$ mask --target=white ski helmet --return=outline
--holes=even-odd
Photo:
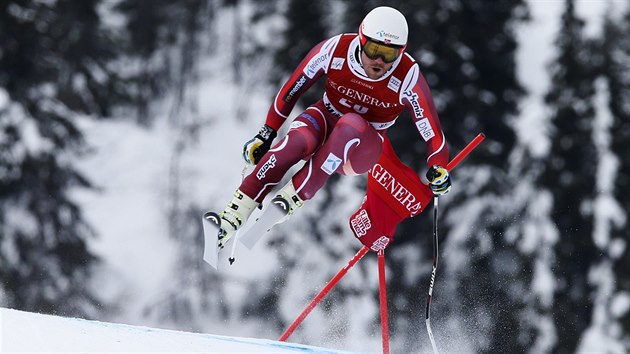
[[[382,43],[387,45],[391,45],[402,48],[401,54],[407,44],[408,36],[408,29],[407,22],[403,14],[397,10],[393,8],[385,6],[381,6],[373,9],[366,15],[361,24],[359,30],[359,37],[363,46],[368,38]]]

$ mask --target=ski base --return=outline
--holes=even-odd
[[[219,244],[218,235],[220,228],[220,223],[221,223],[219,215],[213,212],[206,212],[203,216],[202,221],[204,237],[204,247],[203,260],[214,268],[218,270],[218,264]]]
[[[258,241],[277,223],[288,214],[289,205],[284,199],[278,197],[273,199],[267,207],[251,226],[244,230],[242,235],[239,236],[239,241],[249,249],[251,250]]]

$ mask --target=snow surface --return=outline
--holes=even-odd
[[[310,346],[267,340],[212,335],[102,322],[37,314],[2,308],[0,312],[0,353],[6,354],[15,353],[177,353],[320,353],[350,353],[352,352],[331,350]]]

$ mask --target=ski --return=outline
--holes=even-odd
[[[276,224],[280,222],[280,220],[288,214],[289,206],[287,201],[280,197],[275,197],[270,203],[252,225],[246,228],[239,237],[239,241],[249,249],[251,250],[258,241]]]
[[[202,221],[204,237],[204,247],[203,260],[214,268],[218,270],[218,262],[219,244],[218,235],[220,228],[221,221],[219,215],[213,212],[206,212],[203,216]]]

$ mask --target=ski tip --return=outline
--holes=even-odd
[[[203,214],[203,219],[207,220],[217,225],[220,225],[220,217],[217,213],[210,211],[207,212]]]
[[[289,212],[289,207],[290,209],[289,203],[283,198],[278,196],[274,198],[273,198],[271,202],[273,204],[277,206],[282,212],[286,214]]]
[[[235,260],[235,258],[233,257],[229,257],[229,259],[228,259],[231,266],[234,262]]]

